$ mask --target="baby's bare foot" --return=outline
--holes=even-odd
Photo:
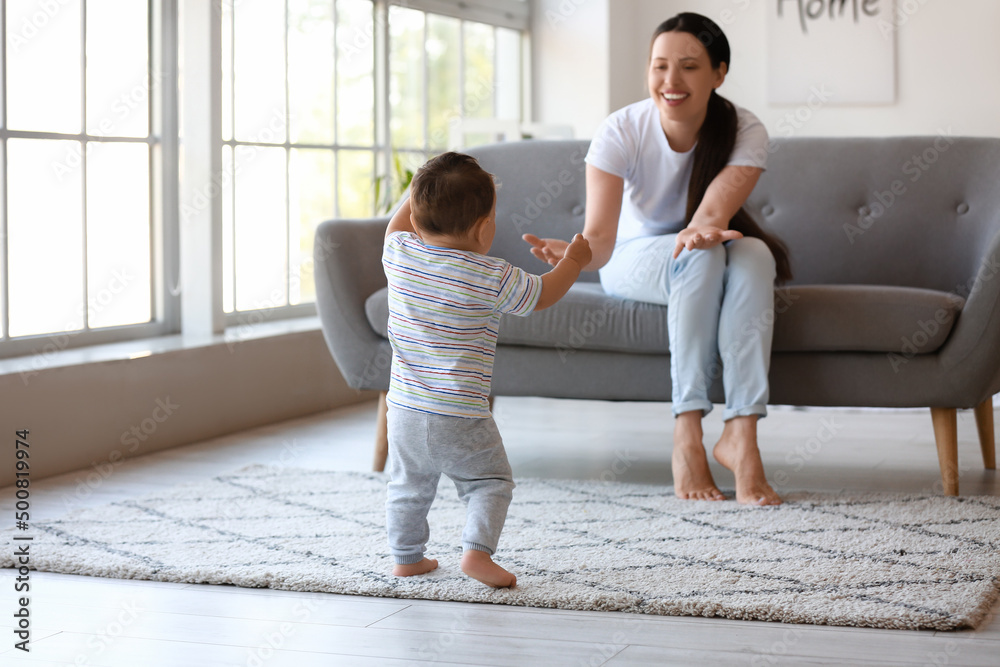
[[[412,564],[395,564],[392,572],[394,576],[402,577],[423,574],[432,571],[438,567],[438,561],[433,559],[424,558],[420,561]]]
[[[495,563],[487,552],[470,549],[464,552],[460,565],[463,572],[469,576],[489,586],[496,588],[512,587],[516,585],[516,576]]]
[[[762,506],[782,504],[782,500],[767,482],[756,439],[756,415],[748,418],[735,418],[726,423],[722,436],[713,450],[713,454],[718,462],[734,473],[736,484],[736,498],[739,503]]]
[[[672,472],[676,497],[681,499],[704,500],[724,500],[725,497],[715,484],[710,471],[702,440],[701,411],[695,411],[678,415],[674,431],[674,443],[672,457]]]

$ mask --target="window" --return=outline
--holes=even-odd
[[[521,33],[516,30],[394,6],[389,12],[390,48],[390,129],[392,150],[407,156],[403,163],[412,170],[428,158],[448,148],[451,126],[463,118],[490,118],[519,120],[521,116]],[[485,135],[466,139],[471,144],[491,141],[492,137]]]
[[[333,217],[369,217],[380,213],[398,197],[401,174],[447,148],[451,128],[462,117],[520,119],[522,106],[522,48],[529,10],[524,0],[206,0],[206,5],[168,0],[5,0],[0,27],[6,44],[0,59],[0,357],[46,354],[71,347],[181,331],[180,273],[194,262],[201,277],[223,275],[219,292],[200,279],[187,291],[210,289],[211,327],[314,314],[313,239],[317,223]],[[204,150],[222,165],[206,191],[187,188],[178,158],[178,128],[210,127]],[[196,208],[223,242],[209,254],[182,253],[186,216]],[[200,105],[185,104],[184,71],[221,73],[221,93]],[[207,28],[219,41],[203,48],[189,48],[186,27]],[[198,12],[198,17],[185,17],[179,6]]]
[[[333,217],[365,217],[374,214],[374,180],[376,155],[375,108],[374,7],[371,0],[244,0],[223,5],[223,171],[234,175],[228,180],[223,201],[223,271],[225,312],[283,311],[282,316],[313,313],[315,299],[312,266],[313,237],[317,223]]]
[[[451,124],[464,117],[520,119],[521,109],[522,30],[462,18],[527,22],[526,4],[515,0],[519,13],[499,12],[497,3],[422,2],[387,3],[365,0],[242,0],[223,4],[223,172],[232,174],[223,193],[223,303],[230,324],[314,312],[313,240],[317,224],[332,217],[369,217],[388,210],[402,187],[401,180],[431,156],[447,149]]]
[[[164,284],[157,279],[159,246],[153,176],[158,169],[159,142],[154,133],[159,114],[155,110],[161,84],[149,37],[154,3],[131,0],[61,0],[57,2],[7,0],[3,17],[4,44],[2,102],[0,106],[0,347],[3,356],[43,350],[49,352],[72,346],[164,332],[164,314],[170,307],[156,299]]]

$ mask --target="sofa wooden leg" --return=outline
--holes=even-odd
[[[974,408],[975,418],[985,469],[996,469],[995,448],[994,419],[992,397],[989,397]]]
[[[373,470],[377,472],[384,471],[388,453],[387,422],[387,411],[386,392],[380,392],[378,402],[376,422],[375,449],[374,455]]]
[[[931,413],[936,442],[944,492],[945,495],[958,496],[957,414],[957,410],[953,408],[932,408]]]

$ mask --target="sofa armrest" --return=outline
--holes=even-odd
[[[1000,390],[1000,291],[1000,232],[996,230],[981,256],[973,274],[968,283],[957,287],[956,294],[966,298],[966,302],[948,339],[939,352],[941,363],[954,393],[963,397],[963,405],[954,407],[973,407]],[[1000,230],[1000,219],[995,228]]]
[[[381,389],[381,376],[387,376],[388,361],[391,357],[387,343],[372,330],[365,316],[365,301],[373,293],[387,285],[381,262],[384,236],[389,217],[327,221],[317,226],[314,249],[314,271],[316,287],[316,303],[325,340],[347,384],[354,389]],[[380,357],[386,357],[385,369],[374,365]]]

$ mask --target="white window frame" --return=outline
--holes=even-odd
[[[497,3],[454,2],[446,0],[429,0],[421,2],[411,2],[391,0],[388,4],[460,19],[458,55],[460,77],[458,83],[459,106],[464,108],[466,93],[466,65],[465,60],[466,22],[486,23],[493,28],[495,45],[500,44],[496,36],[498,28],[506,28],[521,32],[521,42],[518,56],[520,68],[519,117],[496,120],[499,109],[499,98],[494,95],[491,119],[476,119],[485,122],[490,121],[499,126],[505,126],[510,123],[520,126],[523,118],[527,117],[525,104],[527,75],[526,60],[529,54],[527,27],[527,2],[508,0]],[[422,104],[424,142],[422,147],[393,147],[387,142],[382,148],[382,173],[391,173],[392,153],[416,155],[421,163],[442,148],[461,150],[452,139],[457,128],[452,126],[443,146],[431,146],[429,129],[430,119],[429,99],[426,83],[429,79],[429,63],[425,49],[422,55],[422,65],[425,87]],[[383,131],[387,138],[390,133],[391,111],[387,101],[382,113],[385,125]],[[385,65],[384,77],[388,80],[390,74],[388,66],[390,47],[386,38],[382,61]],[[500,70],[497,49],[494,52],[493,68],[495,76]],[[518,6],[523,16],[505,10],[505,6]],[[423,37],[425,44],[428,36],[428,27],[425,19]],[[502,14],[506,19],[502,22],[489,23]],[[494,132],[498,139],[504,134]]]
[[[332,152],[334,168],[331,186],[336,214],[339,214],[339,168],[338,152],[343,150],[369,152],[372,156],[372,182],[377,177],[379,162],[384,148],[379,138],[377,118],[375,128],[372,145],[356,145],[340,143],[336,127],[336,106],[338,102],[337,75],[338,71],[335,66],[333,84],[334,116],[334,142],[330,144],[292,141],[287,127],[284,141],[268,143],[236,138],[235,133],[228,139],[220,139],[220,152],[223,146],[230,146],[235,154],[237,145],[281,149],[285,152],[286,162],[285,238],[289,238],[289,227],[293,222],[290,217],[291,195],[287,178],[291,149],[324,150]],[[314,301],[282,306],[237,310],[224,314],[224,326],[244,328],[255,323],[317,315]],[[284,117],[290,117],[290,104],[288,70],[288,0],[271,0],[282,2],[285,7],[284,21],[285,47],[285,68]],[[375,42],[382,38],[376,33],[385,27],[385,20],[380,20],[378,2],[373,2],[372,14]],[[284,294],[286,302],[290,302],[290,276],[286,275]],[[232,115],[230,126],[235,129],[235,98],[228,104]],[[373,84],[377,96],[379,89],[377,66],[373,72]],[[236,261],[231,268],[234,289],[238,289],[236,277]],[[336,27],[337,15],[334,0],[326,0],[334,6],[333,19]],[[233,29],[233,50],[237,38]],[[233,90],[224,90],[223,95],[232,94]],[[231,63],[236,54],[232,53],[228,55]],[[229,204],[235,212],[235,200]],[[235,188],[232,194],[235,199]]]
[[[396,6],[490,25],[494,28],[507,28],[521,32],[520,66],[520,118],[525,118],[525,110],[530,108],[529,89],[529,49],[530,3],[514,0],[373,0],[374,63],[375,135],[373,147],[335,144],[321,145],[292,142],[287,134],[284,143],[263,144],[231,138],[223,141],[220,134],[217,143],[221,155],[222,146],[251,145],[283,148],[286,152],[295,147],[327,149],[333,151],[342,149],[374,150],[373,183],[378,174],[393,174],[393,154],[411,154],[423,161],[439,148],[430,146],[427,125],[429,121],[426,88],[423,98],[424,116],[424,146],[395,148],[391,145],[389,92],[390,70],[389,7]],[[222,315],[222,324],[216,326],[215,333],[221,332],[223,326],[244,328],[249,324],[316,315],[315,303],[308,303],[247,310],[236,310]],[[465,98],[464,23],[460,35],[460,65],[459,96],[461,105]],[[290,194],[286,185],[286,225],[291,224],[288,215]],[[425,52],[422,63],[426,83],[428,64]],[[335,152],[334,164],[335,180],[339,167]],[[286,111],[288,103],[287,76],[286,71]],[[287,298],[289,287],[286,279],[285,289]],[[221,231],[221,214],[217,225]],[[337,190],[334,186],[334,197],[336,202]],[[204,238],[201,243],[208,243],[210,239]],[[494,99],[494,116],[496,112],[496,99]],[[221,308],[221,290],[218,299]],[[287,36],[287,11],[285,31]],[[219,70],[222,65],[219,54]],[[221,117],[221,106],[217,113]],[[425,21],[424,38],[427,30]]]
[[[148,0],[150,22],[149,73],[152,104],[150,108],[150,135],[146,138],[113,140],[146,142],[150,145],[151,295],[152,318],[149,323],[9,338],[8,278],[0,274],[0,319],[4,327],[0,342],[0,358],[47,354],[65,349],[177,334],[194,341],[224,333],[227,326],[243,325],[256,319],[276,320],[316,315],[314,302],[261,310],[224,312],[222,281],[222,145],[222,140],[221,39],[222,5],[240,0]],[[530,2],[508,0],[373,0],[375,113],[374,176],[379,173],[391,173],[393,149],[390,140],[388,15],[390,4],[521,31],[521,114],[526,117],[530,108]],[[0,166],[6,167],[6,139],[23,137],[102,141],[108,138],[87,135],[85,124],[79,134],[12,131],[0,126]],[[0,180],[0,253],[7,257],[6,174]],[[0,32],[6,37],[6,1],[0,0]],[[201,198],[209,203],[186,217],[186,206]],[[6,58],[0,68],[0,84],[6,92]],[[431,149],[425,127],[425,146],[411,151],[427,154]],[[0,112],[5,121],[6,101],[2,102]],[[340,145],[321,148],[369,148]],[[291,144],[286,136],[285,149],[305,144]],[[84,13],[87,0],[81,0]],[[81,29],[85,31],[85,12]]]
[[[149,21],[149,63],[147,79],[150,92],[149,131],[147,138],[107,137],[88,134],[85,121],[86,99],[86,60],[81,58],[81,131],[74,134],[7,129],[7,62],[5,57],[0,68],[0,85],[3,91],[3,102],[0,106],[0,161],[0,257],[8,257],[7,231],[8,227],[6,160],[7,138],[72,140],[82,142],[81,167],[84,173],[82,218],[86,226],[86,145],[90,142],[125,143],[146,143],[149,147],[150,241],[150,260],[151,320],[146,323],[90,329],[85,314],[83,330],[63,331],[10,338],[8,262],[0,276],[0,320],[3,334],[0,338],[0,358],[29,355],[49,356],[65,349],[167,335],[179,330],[178,296],[168,287],[176,278],[177,257],[176,236],[176,192],[166,175],[177,173],[176,92],[176,0],[147,0]],[[83,303],[89,303],[86,238],[83,234]],[[81,50],[86,50],[86,0],[81,0]],[[0,1],[0,36],[7,39],[6,2]]]
[[[402,6],[423,11],[491,25],[528,32],[530,22],[530,2],[515,0],[389,0],[389,4]]]

